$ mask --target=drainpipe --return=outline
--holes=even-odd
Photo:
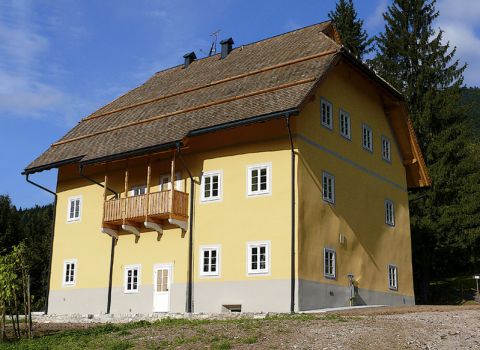
[[[290,310],[291,314],[295,312],[295,154],[293,140],[290,125],[290,115],[288,112],[286,115],[286,124],[288,131],[289,138],[291,149],[291,291]]]
[[[177,143],[177,153],[182,164],[187,171],[189,175],[190,179],[190,199],[189,222],[189,237],[188,260],[188,268],[187,277],[188,281],[187,288],[187,298],[186,313],[193,313],[193,260],[193,227],[194,205],[194,194],[195,184],[193,176],[191,172],[187,166],[180,151],[180,143]]]
[[[57,199],[57,195],[56,193],[41,185],[36,183],[29,179],[30,174],[26,173],[26,181],[31,184],[53,195],[54,196],[53,215],[51,232],[50,243],[50,250],[48,268],[48,272],[46,290],[45,310],[45,314],[48,314],[48,307],[50,287],[51,274],[52,264],[53,244],[56,214]]]
[[[111,306],[111,302],[113,274],[113,270],[115,250],[116,240],[113,236],[111,240],[110,264],[109,269],[109,280],[108,285],[107,304],[107,308],[106,313],[110,315]],[[91,178],[87,176],[83,173],[83,164],[79,164],[79,170],[80,176],[101,187],[105,189],[105,185],[102,184]],[[119,198],[119,194],[115,191],[107,186],[106,188],[115,195],[115,198]]]

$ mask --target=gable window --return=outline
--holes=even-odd
[[[79,221],[81,217],[81,206],[82,200],[81,196],[76,196],[78,197],[73,197],[69,198],[68,203],[68,212],[67,221],[71,222],[74,221]]]
[[[133,196],[137,196],[146,194],[146,186],[144,185],[140,185],[142,186],[133,186],[130,192],[130,195]]]
[[[383,159],[389,162],[391,161],[391,144],[389,139],[384,136],[382,136],[382,159]]]
[[[345,110],[340,110],[340,135],[348,139],[351,139],[351,129],[350,114],[344,111]]]
[[[220,250],[219,246],[209,246],[207,247],[201,247],[201,260],[200,264],[201,268],[200,273],[201,276],[218,276],[220,267],[220,260],[219,258]]]
[[[267,165],[261,165],[249,166],[247,169],[247,179],[248,195],[256,195],[269,194],[271,187],[271,165],[265,164]]]
[[[323,172],[323,200],[330,203],[334,203],[335,201],[335,180],[334,176],[326,172]]]
[[[324,248],[324,276],[328,278],[336,278],[336,251],[333,249],[328,248]]]
[[[321,124],[330,130],[333,129],[333,118],[332,113],[333,115],[332,108],[332,104],[326,100],[322,98],[321,101]]]
[[[247,262],[248,266],[247,270],[249,274],[265,274],[269,272],[269,263],[270,265],[269,256],[269,242],[253,242],[247,244]]]
[[[172,189],[171,188],[171,175],[169,174],[165,174],[160,176],[160,191],[164,191]],[[178,172],[175,175],[175,190],[177,190],[181,191],[183,188],[182,183],[181,174],[182,173]]]
[[[373,152],[373,134],[372,129],[368,126],[364,124],[362,126],[362,142],[363,148],[371,152]]]
[[[385,200],[385,220],[386,224],[390,226],[394,226],[395,224],[394,204],[393,201],[389,200]]]
[[[221,199],[222,180],[222,176],[221,172],[207,172],[202,175],[201,186],[201,201],[216,201]]]
[[[124,292],[127,293],[137,293],[139,289],[140,279],[140,265],[133,265],[129,266],[125,266],[124,286]]]
[[[398,273],[397,266],[389,264],[388,267],[388,281],[389,289],[394,290],[398,290]]]
[[[76,276],[76,260],[65,260],[64,263],[63,284],[64,285],[73,285],[75,284]]]

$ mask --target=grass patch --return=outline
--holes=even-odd
[[[243,343],[248,344],[254,344],[258,342],[258,337],[256,336],[250,336],[252,337],[248,337],[244,339],[243,338]]]

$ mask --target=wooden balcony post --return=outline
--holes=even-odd
[[[170,214],[174,212],[174,203],[175,183],[175,157],[176,153],[174,150],[171,165],[171,177],[170,175],[171,183],[171,187],[170,206]]]
[[[151,161],[149,158],[148,162],[147,171],[146,194],[146,198],[145,211],[145,222],[149,221],[148,220],[148,216],[150,197],[150,193],[151,173]]]
[[[126,218],[128,214],[127,212],[128,204],[127,206],[128,198],[128,182],[129,178],[128,163],[128,159],[127,162],[125,170],[125,201],[123,217],[123,222],[125,225]]]
[[[105,218],[105,209],[107,197],[107,193],[108,179],[107,171],[106,170],[104,181],[104,188],[103,199],[104,201],[103,206],[102,219],[102,223],[104,222]]]

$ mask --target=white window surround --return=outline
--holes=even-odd
[[[390,264],[388,266],[388,286],[390,290],[398,291],[398,269],[396,265]]]
[[[63,264],[62,285],[65,286],[74,286],[76,283],[76,279],[78,266],[77,259],[66,259]],[[67,273],[68,271],[68,275],[67,277]],[[73,266],[73,271],[72,269]]]
[[[329,248],[324,248],[324,277],[330,279],[336,279],[336,253],[335,249]]]
[[[213,202],[222,200],[223,190],[223,170],[216,170],[214,171],[210,171],[202,173],[201,182],[201,191],[200,202]],[[213,192],[212,180],[216,175],[218,178],[218,182],[217,195],[214,195]],[[205,196],[206,186],[206,181],[209,177],[210,191],[209,196]]]
[[[339,123],[340,135],[349,140],[351,140],[351,120],[350,113],[349,113],[342,109],[340,109],[339,112]]]
[[[323,200],[329,203],[334,204],[335,202],[335,176],[325,171],[323,171],[322,174],[322,194]]]
[[[200,276],[205,277],[220,277],[221,265],[221,245],[200,245],[200,258],[199,267]],[[216,251],[215,263],[216,267],[215,271],[211,271],[212,259],[211,252]],[[208,271],[204,271],[205,256],[205,252],[210,252],[209,256],[208,267]]]
[[[124,293],[128,294],[133,293],[137,293],[139,292],[139,288],[141,284],[141,266],[140,264],[137,264],[133,265],[125,265],[124,268]],[[131,288],[127,288],[129,287],[128,282],[128,271],[132,271],[132,277]],[[137,272],[137,280],[136,289],[132,288],[134,287],[133,282],[134,273],[135,269]]]
[[[77,195],[79,196],[73,196],[68,198],[67,217],[67,222],[77,222],[81,220],[82,208],[82,204],[83,200],[81,195]]]
[[[271,194],[272,182],[272,163],[263,163],[261,164],[247,165],[247,196],[251,197],[252,196],[267,195]],[[266,169],[266,188],[262,189],[261,175],[259,174],[257,175],[259,179],[257,181],[257,190],[252,189],[253,172],[256,170],[260,172],[264,169]]]
[[[391,161],[391,144],[390,139],[385,136],[382,135],[382,159],[390,163]]]
[[[373,152],[373,132],[371,128],[366,124],[362,124],[362,147],[366,150],[370,152]]]
[[[384,208],[385,206],[385,223],[390,226],[395,226],[395,206],[393,201],[386,198]]]
[[[270,268],[271,264],[270,259],[270,247],[271,245],[270,241],[257,241],[253,242],[247,242],[247,275],[270,275]],[[264,247],[264,260],[261,259],[261,251]],[[252,263],[257,262],[256,268],[252,267]],[[256,257],[254,259],[253,254],[255,250]],[[262,262],[264,263],[264,267],[260,267]]]
[[[321,125],[325,127],[330,130],[333,130],[333,104],[324,98],[320,98],[320,111]]]
[[[161,174],[159,180],[160,190],[170,190],[171,188],[171,174]],[[175,189],[179,191],[183,191],[183,180],[181,177],[181,172],[176,172],[175,175]]]

